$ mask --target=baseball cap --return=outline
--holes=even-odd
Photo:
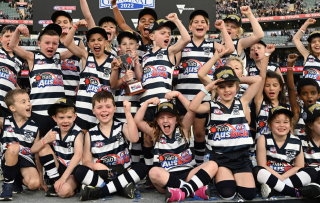
[[[76,108],[74,103],[71,99],[67,98],[62,98],[58,100],[55,103],[50,106],[48,110],[48,114],[51,116],[56,115],[56,110],[57,108],[66,107],[74,107],[75,110]]]
[[[305,108],[305,111],[302,116],[305,122],[316,119],[316,118],[320,116],[320,104],[312,104]]]
[[[69,13],[68,13],[64,11],[58,11],[54,12],[51,16],[51,19],[54,23],[59,16],[63,16],[67,17],[70,21],[71,22],[72,22],[72,18]]]
[[[225,21],[230,20],[236,22],[236,24],[240,27],[242,27],[242,24],[241,17],[237,15],[229,15],[224,19],[223,20]]]
[[[111,22],[115,24],[117,27],[117,23],[115,19],[109,16],[108,16],[101,18],[99,21],[99,27],[101,27],[101,25],[105,22]]]
[[[154,9],[148,8],[143,9],[139,14],[138,19],[139,21],[143,16],[148,14],[152,16],[156,21],[157,19],[157,15]]]
[[[274,116],[278,114],[283,114],[281,113],[288,115],[291,119],[293,116],[293,112],[292,112],[288,109],[286,107],[280,106],[279,106],[272,108],[269,112],[268,122],[269,121],[271,121]]]
[[[320,35],[320,31],[315,31],[313,32],[309,35],[309,36],[307,40],[309,42],[311,42],[312,39],[316,37],[319,37]]]
[[[189,21],[191,21],[195,16],[200,15],[204,17],[209,18],[209,16],[207,12],[203,10],[196,10],[192,12],[189,17]]]
[[[120,45],[122,38],[127,37],[131,39],[133,39],[137,41],[138,44],[139,42],[139,40],[137,36],[133,31],[127,30],[122,32],[117,36],[117,40]]]
[[[55,23],[51,24],[50,24],[46,26],[40,34],[38,38],[39,41],[41,37],[46,31],[50,30],[53,30],[57,32],[60,38],[62,32],[62,28],[57,24],[53,24]]]
[[[161,112],[169,112],[175,115],[179,115],[179,112],[177,107],[174,103],[170,102],[164,102],[160,103],[157,107],[156,112],[156,116]]]
[[[88,31],[87,30],[86,37],[89,42],[89,40],[91,35],[94,34],[98,33],[102,35],[106,40],[108,40],[108,36],[106,32],[103,28],[97,26],[92,28]]]
[[[217,80],[221,78],[225,81],[222,82],[231,81],[239,81],[240,83],[240,79],[237,76],[233,69],[231,67],[227,66],[223,66],[215,70],[215,72],[213,73],[215,80]]]
[[[149,33],[151,33],[156,30],[160,29],[161,27],[166,26],[171,28],[171,31],[175,29],[176,27],[176,25],[172,22],[164,19],[160,19],[156,21],[152,24],[151,24],[149,29],[150,29]]]

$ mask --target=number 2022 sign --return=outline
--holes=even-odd
[[[122,10],[135,10],[142,9],[145,7],[151,8],[155,8],[155,0],[118,0],[117,3],[119,9]],[[108,7],[112,8],[110,0],[98,0],[100,1],[99,4],[100,8],[104,8]]]

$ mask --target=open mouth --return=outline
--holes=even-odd
[[[63,128],[65,129],[69,127],[69,125],[62,125],[62,129]]]
[[[169,133],[170,131],[170,125],[164,125],[164,131],[165,133]]]
[[[229,31],[226,32],[230,35],[231,35],[231,32]]]
[[[197,32],[203,32],[203,29],[199,28],[200,29],[196,29]]]
[[[169,42],[169,39],[165,39],[167,40],[164,40],[164,42],[167,46]]]
[[[102,114],[101,116],[102,118],[106,118],[110,115],[108,114]]]
[[[97,53],[99,53],[101,50],[101,48],[99,47],[94,47],[94,51]]]
[[[256,58],[259,58],[259,54],[256,52],[255,54]]]
[[[131,52],[131,50],[128,50],[125,52],[130,54]]]
[[[111,37],[111,33],[110,32],[106,32],[108,37],[109,40]]]
[[[144,28],[144,33],[147,34],[149,34],[150,29],[147,27]]]
[[[275,93],[274,92],[270,92],[269,95],[270,97],[274,97],[275,95]]]
[[[28,108],[26,109],[27,113],[31,113],[31,108]]]
[[[314,103],[313,102],[312,100],[308,100],[308,102],[306,102],[310,105]]]

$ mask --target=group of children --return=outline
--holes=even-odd
[[[320,31],[310,33],[308,49],[304,48],[300,39],[308,25],[315,23],[315,19],[308,19],[293,39],[298,49],[305,59],[304,77],[298,84],[296,98],[292,68],[299,55],[293,54],[288,55],[287,83],[290,105],[285,98],[284,80],[278,66],[269,62],[269,57],[275,49],[275,45],[265,43],[261,40],[264,36],[263,30],[247,6],[241,7],[241,11],[251,22],[253,33],[250,37],[241,38],[243,31],[241,17],[229,14],[224,20],[217,20],[214,25],[221,31],[222,43],[205,41],[205,36],[209,28],[209,16],[204,10],[195,10],[190,16],[189,30],[193,33],[191,38],[175,13],[171,13],[164,19],[158,19],[155,10],[143,9],[139,15],[138,31],[129,27],[122,16],[115,0],[111,0],[115,19],[109,16],[102,18],[97,27],[85,0],[79,0],[85,19],[73,24],[70,14],[60,10],[51,15],[53,22],[42,31],[38,39],[39,53],[29,52],[18,46],[20,33],[28,37],[29,32],[26,26],[4,26],[1,35],[0,64],[1,144],[2,152],[1,165],[3,172],[4,182],[0,200],[12,200],[12,193],[23,192],[22,184],[33,190],[43,187],[46,196],[70,197],[79,191],[81,201],[96,199],[115,193],[130,198],[134,198],[134,185],[146,177],[160,193],[164,193],[166,202],[181,201],[190,196],[196,196],[207,200],[210,196],[209,184],[213,182],[221,198],[231,200],[237,195],[244,200],[251,200],[256,197],[256,187],[261,188],[262,197],[268,198],[278,193],[294,197],[320,197],[320,106],[317,102],[320,97],[320,58]],[[17,85],[17,78],[21,65],[17,55],[28,61],[31,90],[30,96]],[[133,79],[141,80],[145,92],[127,97],[124,86]],[[132,70],[121,69],[122,62],[117,56],[130,53],[133,66]],[[88,27],[86,48],[80,39],[74,36],[78,27]],[[182,39],[170,46],[170,33],[178,27]],[[245,48],[250,48],[250,56],[256,64],[246,69]],[[173,72],[175,68],[179,70],[177,85],[172,87]],[[210,160],[204,163],[204,155],[207,147],[210,151]],[[194,138],[194,151],[190,149],[192,129]],[[44,182],[44,175],[48,177],[51,187],[47,188]],[[119,44],[118,49],[110,44],[116,37]],[[258,165],[252,164],[255,158]]]

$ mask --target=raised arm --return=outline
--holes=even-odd
[[[306,30],[308,26],[316,23],[316,20],[311,18],[307,19],[300,29],[294,36],[292,40],[294,43],[296,47],[301,54],[304,57],[304,61],[305,63],[308,56],[310,53],[301,42],[301,38],[304,32],[302,32],[302,30]]]
[[[81,10],[84,16],[86,21],[87,21],[88,25],[88,29],[90,29],[96,26],[96,25],[93,18],[88,5],[87,2],[87,0],[80,0],[80,4]]]
[[[250,7],[246,6],[243,6],[239,9],[241,9],[241,13],[245,15],[249,20],[251,23],[253,31],[253,34],[249,37],[240,39],[239,41],[237,50],[240,55],[243,50],[243,49],[247,48],[258,42],[264,37],[264,33],[260,25],[257,20],[252,13]]]
[[[127,122],[128,123],[124,124],[123,129],[124,136],[132,143],[136,143],[139,139],[139,135],[137,126],[131,113],[131,102],[126,101],[128,100],[123,100],[123,105],[126,118]]]
[[[139,60],[139,56],[136,50],[132,50],[131,53],[131,55],[134,61],[134,69],[135,75],[137,80],[141,80],[142,78],[143,73],[142,72],[142,67]]]
[[[130,30],[134,32],[136,32],[136,31],[127,25],[124,18],[123,17],[118,7],[113,7],[117,5],[117,0],[111,0],[111,4],[113,8],[113,11],[115,19],[120,29],[124,31],[126,30]]]
[[[229,50],[224,54],[230,54],[234,52],[235,48],[235,47],[231,38],[227,31],[223,20],[216,20],[215,25],[215,27],[221,31],[221,35],[223,36],[224,42],[225,44],[224,45],[225,49]],[[220,49],[224,46],[216,42],[214,42],[215,50]]]
[[[118,89],[125,83],[122,81],[129,81],[128,79],[126,80],[122,80],[126,77],[124,76],[123,78],[119,79],[118,78],[119,74],[119,70],[120,64],[121,62],[114,58],[111,64],[111,70],[112,68],[110,79],[110,85],[111,89]],[[132,76],[133,78],[133,74],[132,72]],[[128,72],[130,70],[126,71]],[[126,74],[127,76],[127,72]]]

